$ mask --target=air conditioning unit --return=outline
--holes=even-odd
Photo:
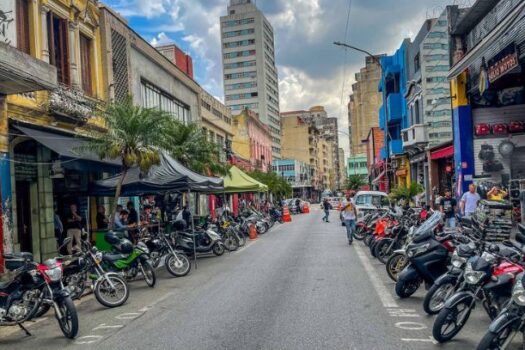
[[[50,179],[59,179],[64,178],[64,169],[61,165],[61,161],[59,160],[57,160],[52,163]]]

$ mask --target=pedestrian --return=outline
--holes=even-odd
[[[80,242],[81,236],[82,230],[81,232],[82,226],[82,217],[78,214],[77,209],[77,204],[70,204],[70,211],[69,215],[67,219],[67,237],[71,239],[67,245],[67,251],[70,256],[73,251],[73,247],[77,252]]]
[[[355,229],[355,221],[357,216],[356,209],[353,199],[354,194],[353,192],[347,193],[346,198],[342,203],[342,209],[341,209],[345,226],[346,228],[347,236],[349,245],[353,244],[353,236]]]
[[[97,225],[97,229],[102,230],[104,230],[108,228],[108,226],[109,222],[107,217],[105,214],[105,208],[103,205],[99,205],[97,209],[96,221]]]
[[[469,184],[469,191],[465,192],[462,197],[460,201],[460,205],[461,215],[467,218],[471,217],[475,212],[478,204],[481,199],[480,195],[476,191],[476,186],[473,184]]]
[[[54,216],[54,226],[55,236],[57,243],[57,247],[61,246],[63,241],[63,237],[64,227],[56,208],[55,207]]]
[[[323,201],[323,209],[325,214],[323,218],[322,218],[324,222],[329,222],[329,214],[330,206],[331,206],[327,198],[326,197]]]
[[[113,219],[113,229],[117,230],[119,227],[123,226],[123,223],[121,221],[121,211],[123,210],[123,206],[119,204],[120,205],[117,205],[115,213]]]
[[[139,216],[137,211],[135,210],[133,201],[128,201],[127,204],[128,218],[127,222],[129,227],[130,226],[137,226],[139,222]],[[134,229],[135,230],[128,230],[128,233],[133,243],[136,243],[138,239],[138,230]]]
[[[441,198],[440,205],[440,211],[444,214],[445,218],[445,227],[455,228],[456,200],[452,196],[451,190],[446,188],[445,192],[445,196]]]
[[[502,201],[508,194],[507,192],[503,190],[497,185],[496,184],[487,194],[487,199],[493,201]]]

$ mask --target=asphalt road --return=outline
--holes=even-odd
[[[197,270],[193,269],[188,277],[174,279],[161,268],[156,288],[151,289],[142,281],[132,282],[130,298],[125,306],[115,309],[107,309],[101,306],[90,296],[77,305],[81,324],[78,339],[70,341],[63,338],[52,313],[29,328],[34,336],[28,337],[15,328],[0,329],[0,349],[161,349],[266,349],[271,350],[346,349],[474,349],[489,323],[480,308],[474,312],[464,330],[456,340],[444,345],[435,345],[431,337],[432,318],[425,315],[420,306],[425,293],[422,289],[411,299],[399,300],[394,296],[393,285],[384,272],[384,265],[370,258],[361,242],[348,246],[344,231],[332,213],[332,223],[322,223],[321,211],[313,209],[312,213],[293,217],[293,222],[278,226],[241,250],[223,256],[199,259]]]

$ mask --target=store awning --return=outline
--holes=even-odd
[[[121,162],[119,159],[115,160],[101,160],[98,155],[82,148],[88,144],[89,140],[84,138],[65,135],[64,134],[40,130],[18,125],[14,127],[26,135],[56,153],[61,157],[67,160],[84,160],[117,167],[121,167]]]
[[[431,153],[431,160],[437,160],[439,159],[453,157],[454,153],[454,146],[452,145],[450,146],[448,146],[441,149],[436,150],[432,152]]]
[[[268,192],[268,186],[254,179],[245,173],[235,166],[232,166],[229,171],[229,175],[227,175],[223,178],[224,182],[224,192],[227,193],[258,192]]]
[[[525,10],[525,2],[522,2],[509,14],[484,38],[474,47],[458,62],[449,70],[448,79],[453,79],[467,69],[474,63],[476,59],[483,55],[486,51],[491,46],[511,28],[512,28],[515,22],[521,19]]]

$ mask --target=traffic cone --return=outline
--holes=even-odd
[[[309,207],[309,203],[307,202],[305,202],[303,209],[303,213],[307,214],[310,213]]]
[[[255,240],[259,237],[257,237],[257,232],[255,224],[251,224],[249,228],[249,236],[250,240]]]
[[[283,222],[291,222],[292,220],[288,207],[289,206],[284,206],[283,209],[283,214],[282,216]]]

